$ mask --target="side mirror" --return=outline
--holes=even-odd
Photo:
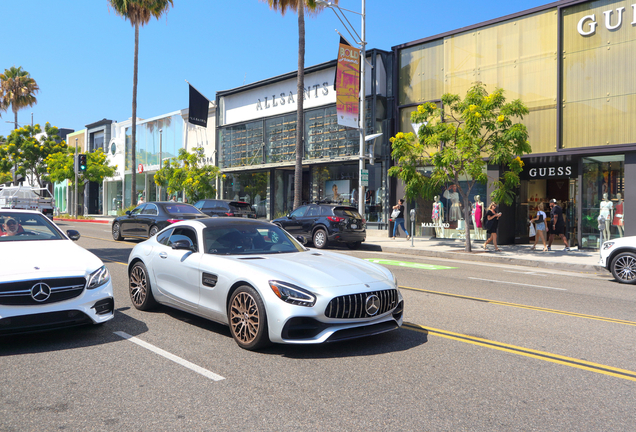
[[[308,239],[304,236],[300,235],[295,238],[302,244],[305,245],[308,243]]]
[[[76,230],[67,230],[66,233],[69,238],[74,241],[76,241],[80,239],[80,233]]]
[[[172,244],[172,249],[177,250],[192,250],[192,248],[191,243],[187,240],[178,240]]]
[[[292,218],[291,214],[288,214],[285,216],[289,219],[291,219]]]
[[[131,211],[126,211],[126,215],[130,216],[131,215]]]

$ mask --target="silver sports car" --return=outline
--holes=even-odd
[[[180,222],[169,226],[152,238],[135,246],[129,258],[128,266],[130,295],[133,305],[139,310],[148,310],[160,303],[227,325],[238,345],[246,349],[257,349],[269,343],[313,344],[378,334],[399,328],[403,321],[404,302],[393,273],[383,267],[346,255],[307,249],[287,232],[269,222],[235,218],[210,218]]]

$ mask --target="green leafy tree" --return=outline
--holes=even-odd
[[[318,13],[321,9],[317,7],[315,0],[259,0],[269,4],[270,9],[280,12],[283,16],[289,10],[298,12],[298,31],[299,35],[298,52],[297,98],[297,109],[296,142],[295,153],[296,157],[295,164],[294,189],[294,209],[300,206],[302,201],[302,166],[304,122],[304,117],[303,113],[304,105],[303,101],[304,89],[304,78],[305,38],[305,10],[312,15]],[[338,0],[333,0],[333,4],[338,4]]]
[[[157,185],[165,189],[171,195],[183,190],[190,203],[194,203],[201,199],[214,197],[216,193],[216,189],[214,185],[214,181],[219,174],[219,168],[215,166],[206,165],[204,150],[201,148],[195,148],[192,153],[181,148],[177,157],[167,160],[165,165],[160,170],[156,172],[154,178]]]
[[[7,142],[4,136],[0,135],[0,184],[9,183],[12,179],[11,168],[14,167],[10,157],[7,153],[6,148]]]
[[[100,149],[94,152],[87,153],[87,168],[85,172],[78,172],[78,192],[80,196],[83,196],[85,185],[90,182],[102,183],[105,178],[113,176],[117,167],[108,164],[107,155]],[[74,189],[75,173],[74,168],[75,152],[75,148],[66,146],[66,151],[61,151],[50,154],[46,159],[47,169],[51,182],[62,182],[67,179],[72,190]]]
[[[502,89],[497,89],[489,95],[482,83],[474,83],[463,100],[458,95],[448,94],[442,95],[442,109],[433,103],[423,103],[411,115],[411,122],[420,124],[417,138],[413,133],[399,133],[390,139],[392,143],[392,156],[397,164],[389,169],[389,174],[402,180],[405,185],[405,194],[409,200],[421,195],[429,199],[438,192],[443,184],[455,184],[462,199],[466,229],[466,251],[471,251],[469,220],[470,210],[469,195],[476,183],[486,184],[488,179],[483,169],[489,164],[507,167],[502,177],[493,181],[494,191],[491,197],[495,202],[512,203],[515,189],[519,184],[519,175],[523,166],[520,155],[531,153],[526,126],[516,121],[522,119],[529,111],[519,99],[507,103]],[[423,173],[421,167],[433,167],[430,176]],[[460,178],[468,178],[465,182],[460,183]]]
[[[35,95],[39,90],[37,83],[28,72],[19,67],[12,66],[11,68],[5,70],[3,74],[0,74],[0,110],[7,110],[10,105],[14,115],[14,129],[18,129],[18,111],[24,108],[32,106],[38,102]]]
[[[115,12],[129,22],[135,28],[133,83],[132,112],[131,141],[131,167],[136,168],[136,124],[138,69],[139,27],[148,23],[152,17],[159,19],[162,15],[166,14],[170,6],[173,6],[173,0],[108,0],[109,5],[115,10]],[[131,194],[132,204],[136,205],[137,201],[136,186],[136,176],[132,174],[131,185]]]

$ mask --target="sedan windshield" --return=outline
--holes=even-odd
[[[276,226],[259,227],[249,226],[240,226],[228,224],[229,225],[217,226],[211,227],[204,229],[205,247],[205,252],[210,254],[231,255],[237,254],[242,255],[266,254],[300,252],[305,250],[305,248],[284,231]]]
[[[15,241],[44,240],[60,240],[65,238],[62,235],[49,221],[45,216],[39,214],[8,212],[0,212],[0,242]]]

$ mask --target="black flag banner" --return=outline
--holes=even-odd
[[[207,127],[209,100],[204,96],[189,83],[189,117],[188,121],[193,124],[198,126]]]

